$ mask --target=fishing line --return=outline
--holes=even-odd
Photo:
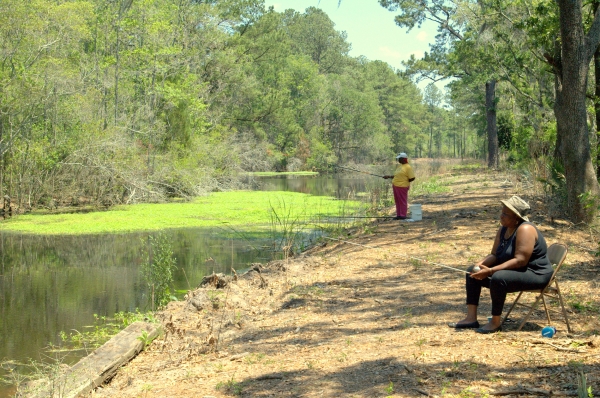
[[[361,173],[375,176],[383,178],[385,178],[385,176],[380,175],[367,172],[351,168],[340,166],[334,165],[333,167],[352,171]]]
[[[341,219],[350,218],[361,218],[372,219],[370,218],[377,219],[387,219],[394,218],[397,216],[390,215],[388,216],[324,216],[322,217],[326,219],[329,218],[343,218]]]
[[[408,259],[418,260],[424,263],[449,269],[463,273],[467,274],[471,274],[470,272],[465,270],[449,266],[444,264],[438,263],[433,262],[425,260],[412,256],[408,256]],[[341,242],[346,243],[353,245],[380,250],[385,250],[379,247],[360,244],[338,239],[326,237],[322,238]],[[395,252],[399,255],[400,253]]]

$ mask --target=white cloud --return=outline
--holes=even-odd
[[[428,34],[426,31],[422,30],[416,35],[417,40],[423,42],[428,41]]]
[[[384,47],[379,47],[379,51],[383,56],[384,58],[401,59],[402,55],[399,51],[394,50],[386,46],[382,46]]]

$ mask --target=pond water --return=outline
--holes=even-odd
[[[94,325],[94,315],[110,317],[119,311],[133,312],[137,309],[144,312],[150,309],[147,287],[140,275],[140,255],[144,233],[117,235],[79,236],[33,236],[2,233],[0,223],[0,361],[5,361],[0,377],[7,377],[12,365],[30,359],[37,361],[48,360],[48,353],[43,349],[50,344],[61,345],[60,332],[86,331],[86,326]],[[268,242],[247,241],[240,238],[223,238],[222,230],[198,229],[172,230],[164,232],[172,243],[177,266],[174,283],[177,290],[185,290],[197,287],[203,276],[215,272],[229,273],[231,268],[242,269],[255,262],[268,262],[275,255]],[[266,191],[292,191],[348,199],[364,196],[365,191],[382,182],[381,178],[366,176],[362,178],[310,177],[290,177],[261,177],[259,183],[260,189]],[[62,356],[59,362],[73,364],[86,353],[78,350]],[[14,392],[12,386],[0,385],[0,397],[10,397]]]

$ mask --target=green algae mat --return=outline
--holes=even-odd
[[[0,231],[29,234],[60,235],[119,233],[142,231],[154,231],[178,228],[213,227],[224,227],[238,230],[268,230],[275,225],[288,225],[302,223],[312,224],[316,227],[327,222],[327,217],[353,215],[364,211],[365,204],[355,201],[342,201],[331,197],[315,196],[300,193],[272,191],[267,192],[253,191],[234,191],[216,193],[187,202],[117,206],[107,211],[69,214],[25,214],[0,222]]]

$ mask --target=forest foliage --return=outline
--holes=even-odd
[[[598,166],[597,100],[590,83],[587,93],[570,89],[585,82],[586,74],[569,84],[572,72],[563,55],[559,18],[563,5],[549,0],[421,1],[379,0],[379,5],[388,8],[400,29],[412,29],[429,20],[439,25],[435,41],[422,59],[410,59],[401,71],[381,61],[350,56],[351,43],[320,8],[275,12],[260,0],[5,0],[0,3],[0,194],[9,196],[20,212],[29,208],[87,204],[98,205],[164,201],[173,196],[187,199],[210,192],[243,187],[242,172],[307,170],[325,172],[340,164],[379,164],[393,161],[394,154],[404,150],[411,157],[484,158],[496,151],[513,165],[536,162],[537,177],[563,189],[563,207],[577,209],[575,218],[587,218],[580,195],[594,196],[597,185],[591,164]],[[593,4],[581,4],[581,32],[587,32],[587,47],[598,38]],[[431,83],[422,92],[416,84],[422,80],[449,82],[447,94]],[[580,114],[580,105],[568,107],[587,95],[587,119]]]
[[[92,204],[97,205],[162,201],[170,197],[190,198],[204,193],[240,187],[240,171],[329,171],[334,164],[389,162],[397,152],[404,151],[413,156],[485,157],[477,112],[466,114],[442,107],[442,94],[434,85],[424,96],[414,82],[384,62],[348,56],[351,44],[324,12],[317,8],[276,12],[258,0],[114,0],[3,0],[0,4],[0,195],[8,195],[21,208]]]
[[[576,0],[458,0],[379,0],[380,5],[395,13],[395,23],[408,31],[427,22],[437,24],[438,34],[428,53],[421,59],[412,58],[406,64],[408,74],[434,80],[454,78],[450,85],[452,108],[478,115],[485,124],[488,141],[488,167],[498,168],[501,150],[508,152],[511,165],[524,163],[531,172],[525,179],[549,182],[546,190],[555,192],[549,202],[556,203],[573,222],[593,222],[600,206],[600,187],[598,180],[600,165],[599,135],[600,111],[600,2]],[[484,102],[485,112],[478,110]]]

